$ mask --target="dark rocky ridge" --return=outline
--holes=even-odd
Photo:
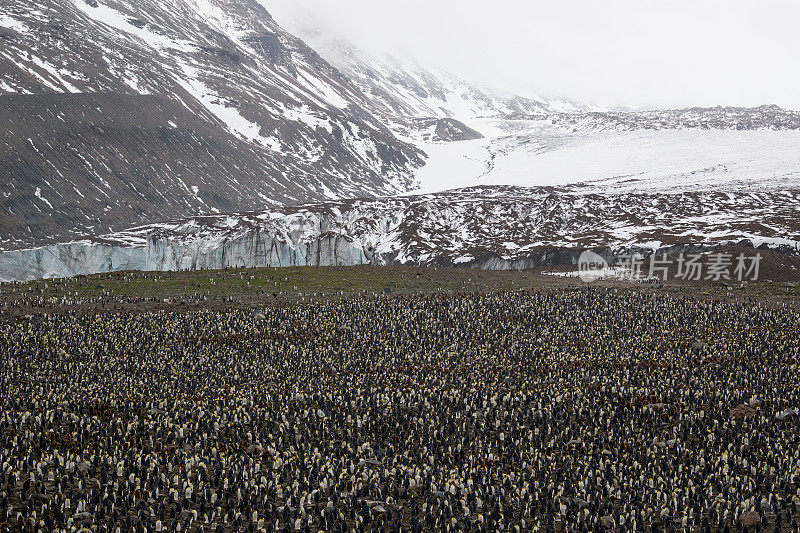
[[[452,118],[431,118],[427,119],[417,119],[413,121],[414,126],[421,132],[421,139],[426,142],[456,142],[481,139],[485,137],[481,133]]]

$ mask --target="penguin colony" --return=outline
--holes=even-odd
[[[791,309],[646,295],[633,291],[600,290],[588,292],[555,290],[490,294],[377,296],[268,308],[256,313],[243,309],[79,315],[72,313],[0,323],[0,531],[185,532],[323,531],[328,532],[404,531],[683,532],[798,531],[800,496],[800,378],[800,316]]]

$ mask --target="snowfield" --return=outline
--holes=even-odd
[[[420,146],[429,156],[427,165],[418,172],[419,187],[414,193],[430,193],[465,187],[495,185],[532,187],[577,184],[593,184],[608,190],[670,191],[706,189],[719,191],[754,190],[800,184],[800,130],[686,130],[578,131],[552,124],[549,118],[537,120],[510,120],[482,119],[468,122],[469,126],[483,133],[488,138],[457,143],[437,143]]]

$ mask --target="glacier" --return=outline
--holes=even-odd
[[[171,271],[240,268],[353,265],[370,264],[375,255],[358,246],[344,236],[329,234],[301,244],[287,242],[257,228],[253,228],[238,235],[219,238],[188,240],[169,238],[157,232],[147,236],[142,243],[85,240],[14,251],[0,252],[0,281],[28,281],[38,279],[61,278],[117,271]]]
[[[431,265],[503,270],[575,264],[582,250],[592,249],[609,260],[635,250],[643,254],[701,250],[727,245],[769,248],[791,254],[800,254],[800,188],[766,187],[756,194],[749,191],[677,190],[672,193],[607,189],[585,184],[556,187],[533,187],[486,186],[437,193],[372,199],[331,201],[256,213],[199,216],[172,222],[148,225],[99,237],[27,249],[0,251],[0,281],[22,281],[128,270],[159,271],[302,266]],[[762,223],[769,216],[770,225]]]

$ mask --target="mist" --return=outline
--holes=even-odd
[[[669,107],[773,104],[800,110],[800,34],[794,27],[800,18],[800,3],[789,1],[687,1],[657,2],[646,0],[607,1],[581,0],[558,2],[452,0],[388,2],[361,0],[260,0],[282,26],[297,34],[313,30],[344,38],[374,54],[388,53],[413,60],[428,67],[442,69],[471,81],[525,95],[559,96],[607,107]]]

